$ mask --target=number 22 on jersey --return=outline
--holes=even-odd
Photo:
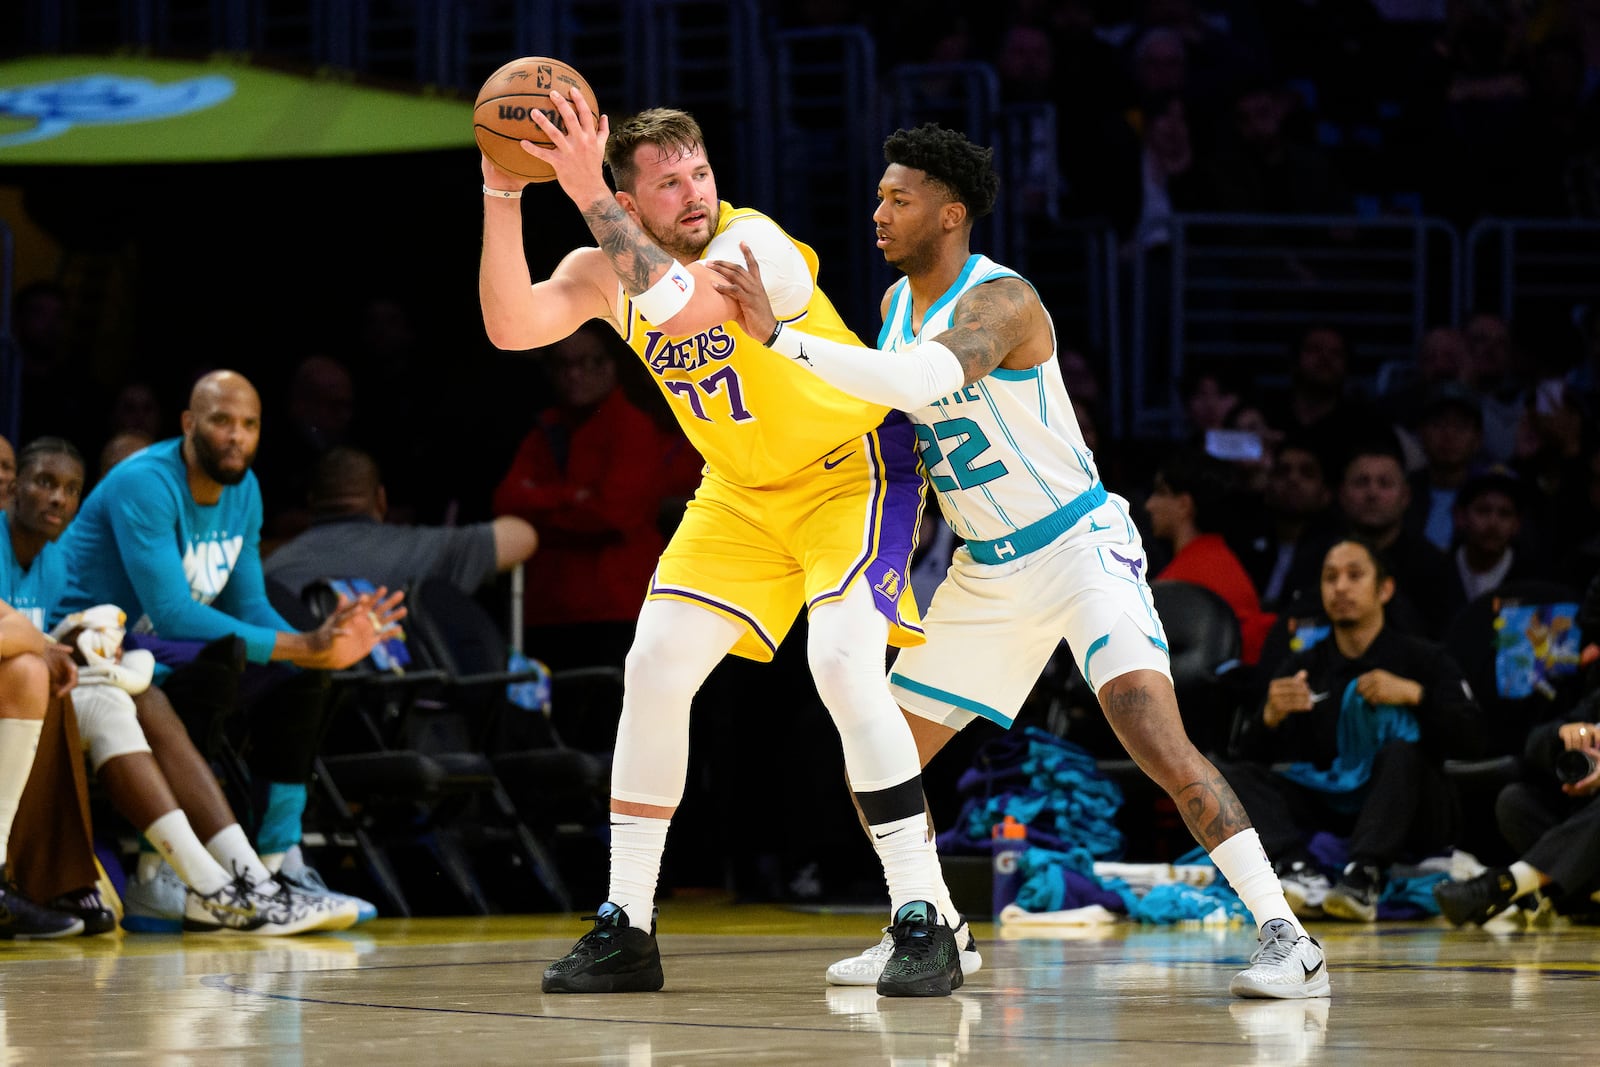
[[[995,460],[978,466],[978,462],[990,446],[989,440],[977,423],[967,418],[955,418],[928,425],[920,423],[914,425],[922,459],[936,489],[942,492],[971,489],[1003,476],[1007,472],[1004,463]],[[949,473],[941,473],[937,467],[948,462]]]

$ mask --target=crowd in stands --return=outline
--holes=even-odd
[[[51,279],[9,293],[24,390],[19,440],[0,439],[0,872],[0,936],[65,936],[107,930],[88,818],[97,790],[145,844],[119,873],[130,928],[239,928],[288,933],[356,922],[373,910],[352,885],[330,890],[300,848],[314,763],[328,727],[335,673],[363,660],[404,616],[403,591],[440,576],[503,613],[510,569],[524,567],[525,650],[554,667],[621,664],[655,559],[698,480],[700,463],[627,347],[600,328],[528,355],[489,353],[476,320],[425,323],[404,295],[365,293],[293,350],[170,361],[154,351],[98,381],[72,289]],[[1143,526],[1152,577],[1213,588],[1238,618],[1246,671],[1222,763],[1301,906],[1370,921],[1390,866],[1468,843],[1471,804],[1486,804],[1494,829],[1470,840],[1489,871],[1440,895],[1451,920],[1481,922],[1538,891],[1571,915],[1600,912],[1600,778],[1557,779],[1562,754],[1600,748],[1600,293],[1593,301],[1514,321],[1484,309],[1429,326],[1410,370],[1386,391],[1350,374],[1352,322],[1285,328],[1281,392],[1259,392],[1222,361],[1192,363],[1179,387],[1187,421],[1179,441],[1113,440],[1105,415],[1107,368],[1063,337],[1058,359],[1089,444]],[[993,63],[1006,99],[1055,105],[1061,214],[1112,218],[1123,241],[1158,240],[1147,225],[1170,211],[1423,212],[1466,221],[1486,215],[1591,217],[1600,212],[1600,15],[1591,3],[1528,3],[1013,2],[981,20],[965,5],[810,3],[773,12],[783,26],[864,22],[881,46],[880,66],[951,59]],[[789,743],[806,759],[837,760],[801,658],[783,654],[769,667],[722,667],[702,693],[705,718],[761,740],[749,687],[816,707]],[[841,777],[831,812],[798,819],[787,855],[739,858],[746,895],[816,895],[835,843],[856,840]],[[357,576],[378,590],[298,626],[268,594]],[[749,768],[723,730],[696,744],[696,789],[715,798]],[[985,736],[974,729],[926,777],[936,819],[953,815],[939,784]],[[726,855],[669,851],[664,883],[691,884]],[[924,598],[954,543],[931,526],[917,587]],[[1448,765],[1505,759],[1485,798]],[[1353,739],[1345,724],[1361,706],[1381,725]],[[1313,848],[1319,831],[1342,840],[1337,864]],[[244,788],[225,794],[215,772],[227,759]],[[125,615],[86,619],[104,603]]]

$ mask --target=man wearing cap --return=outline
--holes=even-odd
[[[1502,465],[1494,465],[1474,473],[1456,490],[1453,511],[1457,545],[1451,556],[1466,602],[1509,581],[1550,578],[1552,573],[1535,554],[1517,551],[1516,542],[1522,528],[1523,484],[1514,472]]]
[[[1416,426],[1416,433],[1426,465],[1410,475],[1411,502],[1407,516],[1407,524],[1420,531],[1427,540],[1442,551],[1451,550],[1455,534],[1455,505],[1458,489],[1467,479],[1480,455],[1483,441],[1482,401],[1460,382],[1443,382],[1432,387],[1426,395]]]

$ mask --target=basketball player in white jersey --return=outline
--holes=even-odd
[[[1153,605],[1142,542],[1122,497],[1107,492],[1082,436],[1058,368],[1053,323],[1033,287],[1014,272],[968,250],[972,223],[992,209],[998,187],[991,152],[933,123],[889,136],[874,223],[886,260],[906,275],[885,292],[878,350],[821,339],[777,324],[761,287],[758,265],[710,264],[724,279],[720,289],[740,302],[742,327],[778,353],[847,392],[909,412],[946,521],[963,541],[925,616],[926,644],[902,651],[891,670],[890,683],[912,726],[924,763],[963,726],[981,716],[1007,728],[1063,637],[1118,736],[1139,766],[1173,798],[1187,825],[1260,924],[1260,947],[1229,989],[1243,997],[1304,998],[1330,994],[1324,952],[1295,917],[1247,815],[1230,786],[1185,734],[1171,678],[1164,632]],[[876,949],[830,968],[831,981],[871,967]]]

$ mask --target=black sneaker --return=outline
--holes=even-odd
[[[48,908],[78,918],[84,923],[83,935],[90,936],[111,932],[117,928],[117,916],[107,905],[96,887],[89,887],[61,895],[49,902]]]
[[[545,993],[615,993],[660,991],[665,983],[655,933],[656,914],[653,908],[649,932],[631,927],[626,912],[614,903],[604,902],[594,916],[584,917],[595,922],[594,928],[580,939],[569,953],[549,966],[543,973],[541,989]]]
[[[948,996],[964,982],[959,953],[953,930],[940,921],[935,907],[927,901],[913,901],[899,908],[890,931],[894,945],[875,986],[879,996],[909,997]]]
[[[1481,925],[1511,905],[1516,896],[1516,882],[1509,869],[1501,867],[1491,869],[1467,880],[1440,882],[1433,887],[1433,894],[1445,918],[1455,925],[1473,924]]]
[[[11,880],[5,867],[0,866],[0,940],[39,940],[75,936],[83,932],[84,925],[81,919],[42,906],[26,898]]]
[[[1382,873],[1376,866],[1351,862],[1345,868],[1338,882],[1328,893],[1323,902],[1324,914],[1329,917],[1364,922],[1376,921],[1377,903],[1382,889]]]

